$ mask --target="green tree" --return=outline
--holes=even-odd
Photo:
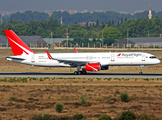
[[[120,24],[119,22],[120,22],[118,18],[118,21],[117,26],[121,25]]]
[[[71,30],[69,33],[69,37],[72,38],[79,37],[83,38],[84,34],[88,31],[84,29],[82,30]]]
[[[103,115],[101,116],[100,116],[98,120],[111,120],[113,119],[109,116],[107,115]]]
[[[96,22],[96,26],[99,27],[100,26],[99,19],[97,19]]]
[[[102,30],[105,26],[105,25],[103,21],[102,22]]]
[[[103,30],[103,38],[108,38],[121,39],[122,38],[122,34],[121,34],[120,30],[116,29],[118,28],[111,27],[107,27],[109,28],[105,27]],[[100,39],[102,35],[102,34],[100,31]]]
[[[149,19],[146,26],[147,30],[151,33],[154,28],[153,21],[150,19]]]
[[[32,120],[51,120],[50,115],[48,114],[44,114],[43,117],[40,113],[39,115],[34,115],[32,118]]]
[[[57,35],[58,38],[67,37],[65,33],[67,32],[68,25],[64,24],[62,25],[59,27],[58,27],[56,31]]]
[[[61,113],[64,108],[64,104],[62,102],[58,102],[55,104],[55,108],[56,112],[57,112]]]
[[[121,24],[123,24],[123,17],[121,17]]]
[[[103,41],[104,46],[106,43],[107,45],[108,46],[115,42],[115,39],[113,38],[104,38]]]
[[[50,17],[48,21],[48,22],[47,26],[49,30],[53,31],[54,29],[53,28],[55,27],[53,23],[54,23],[54,21],[53,17]]]
[[[87,31],[85,32],[83,37],[86,38],[97,38],[97,32],[93,30],[89,31]]]
[[[108,20],[108,26],[111,26],[112,25],[110,20]]]
[[[112,19],[112,25],[116,24],[114,23],[114,19]]]
[[[119,118],[119,120],[136,120],[136,115],[132,112],[128,110],[129,111],[126,111],[122,112],[122,113]]]
[[[75,23],[76,24],[78,24],[76,20]]]
[[[153,20],[154,20],[154,25],[159,26],[160,24],[160,17],[158,17],[157,14]]]
[[[9,21],[7,22],[13,25],[15,24],[15,21],[10,17]]]
[[[122,102],[128,102],[129,101],[129,97],[127,92],[121,92],[120,94],[120,98]]]
[[[125,21],[127,21],[127,17],[125,17]]]
[[[86,23],[86,29],[89,30],[88,20]]]

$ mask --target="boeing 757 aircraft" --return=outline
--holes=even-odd
[[[6,57],[6,59],[14,62],[31,65],[33,66],[50,67],[76,67],[77,69],[78,70],[73,73],[76,74],[86,74],[86,71],[93,71],[108,70],[110,65],[111,66],[140,66],[140,70],[139,74],[143,74],[142,72],[142,68],[146,65],[152,65],[159,64],[160,60],[158,59],[153,55],[149,53],[141,52],[105,52],[85,53],[80,53],[75,49],[74,49],[76,53],[49,53],[47,50],[46,53],[36,53],[31,50],[12,30],[4,30],[5,33],[10,45],[13,52],[14,56],[10,56]]]

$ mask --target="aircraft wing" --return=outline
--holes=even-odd
[[[56,60],[60,62],[61,63],[63,63],[68,64],[72,66],[83,66],[87,64],[88,63],[97,63],[99,62],[85,61],[69,60],[57,59],[56,59],[52,57],[48,51],[46,50],[48,58],[51,60]]]
[[[86,61],[81,61],[69,60],[65,60],[57,59],[57,61],[59,61],[61,63],[68,64],[72,66],[83,66],[87,64],[88,63],[90,62]]]

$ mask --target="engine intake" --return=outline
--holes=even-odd
[[[100,71],[101,70],[101,66],[100,63],[89,63],[85,65],[85,70],[88,71]]]

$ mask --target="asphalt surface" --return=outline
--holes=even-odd
[[[49,73],[41,72],[43,73],[39,72],[23,72],[17,73],[19,72],[12,73],[14,72],[10,73],[9,72],[5,73],[2,73],[2,71],[0,74],[0,78],[9,77],[37,77],[41,78],[46,77],[50,77],[54,78],[52,77],[59,78],[59,77],[66,78],[75,78],[73,77],[78,78],[162,78],[162,73],[144,73],[141,75],[140,75],[137,73],[90,73],[79,75],[74,75],[74,73]]]

